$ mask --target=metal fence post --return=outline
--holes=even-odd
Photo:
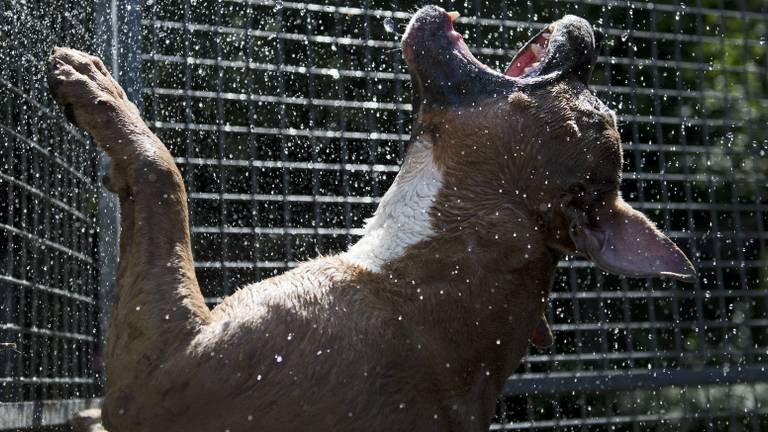
[[[124,89],[129,99],[142,109],[141,98],[141,22],[142,0],[98,0],[94,9],[94,32],[98,54],[102,58],[114,77]],[[118,258],[118,249],[120,210],[117,197],[102,187],[99,192],[98,209],[100,275],[99,276],[99,323],[100,347],[99,364],[101,385],[104,386],[104,361],[106,338],[111,312]],[[100,152],[100,176],[106,175],[112,162],[105,153]]]

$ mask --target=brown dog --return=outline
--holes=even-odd
[[[519,363],[535,330],[549,334],[545,323],[538,325],[561,253],[582,252],[605,270],[629,276],[670,276],[689,281],[695,275],[691,264],[673,243],[619,197],[621,149],[613,115],[586,87],[596,53],[592,28],[580,18],[566,17],[543,30],[516,56],[506,75],[494,72],[473,57],[452,24],[455,16],[435,7],[426,7],[414,15],[403,39],[403,49],[413,81],[416,118],[406,160],[359,242],[344,254],[312,260],[287,273],[241,289],[211,311],[205,306],[195,277],[187,219],[187,199],[181,177],[167,149],[147,127],[99,59],[71,49],[54,49],[49,65],[50,90],[71,120],[88,131],[115,162],[107,187],[120,196],[122,227],[116,301],[109,335],[104,423],[110,431],[487,431],[502,384]]]

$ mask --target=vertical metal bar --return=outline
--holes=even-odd
[[[662,189],[662,200],[669,203],[669,195],[667,183],[665,179],[666,165],[663,146],[664,142],[664,138],[661,125],[655,124],[656,140],[655,144],[659,146],[658,154],[659,156],[659,167]],[[653,88],[661,90],[662,88],[658,64],[655,61],[651,68]],[[662,116],[660,100],[660,91],[653,95],[653,114],[657,116]],[[649,329],[652,351],[659,351],[658,336],[658,332],[654,329]],[[650,29],[652,33],[657,34],[657,12],[655,9],[650,11]],[[655,59],[659,59],[658,38],[654,37],[651,41],[651,58]],[[655,299],[649,296],[647,307],[650,319],[655,322]],[[668,208],[663,210],[664,225],[666,229],[670,229],[670,212]],[[658,357],[651,360],[651,364],[655,367],[663,366]],[[646,281],[645,285],[646,289],[653,289],[652,281]],[[645,195],[639,195],[637,199],[641,202],[645,201]],[[626,280],[622,280],[622,287],[627,287]],[[625,308],[629,308],[628,302],[624,300]]]
[[[315,167],[319,160],[318,141],[314,136],[310,136],[309,140],[312,164],[311,175],[313,225],[316,250],[324,250],[323,245],[323,237],[319,233],[319,228],[323,225],[321,206],[317,199],[321,192],[320,185],[319,170]],[[314,34],[314,22],[311,11],[303,3],[306,24],[305,29],[308,67],[315,68],[317,60],[314,47],[314,43],[309,42],[309,38]],[[308,128],[314,128],[316,124],[317,110],[314,101],[317,97],[316,82],[315,74],[311,72],[307,76],[308,83],[307,90],[307,96],[309,101],[307,105],[308,115]]]
[[[347,232],[352,228],[352,209],[349,199],[351,195],[351,188],[349,171],[345,168],[341,170],[341,179],[344,196],[344,227]],[[340,149],[340,154],[339,158],[342,165],[350,162],[350,154],[348,142],[345,136],[339,137]],[[344,37],[342,21],[345,17],[336,10],[334,13],[335,29],[334,36],[338,39]],[[340,109],[337,124],[338,130],[342,131],[346,131],[347,127],[347,117],[344,110]],[[343,77],[339,76],[337,80],[337,97],[340,101],[345,99],[344,85],[345,86]],[[345,67],[344,55],[340,55],[341,61],[338,68]],[[348,234],[346,239],[347,243],[351,244],[354,238]],[[337,7],[341,6],[341,0],[335,0],[333,4]],[[341,53],[346,48],[335,43]]]
[[[695,331],[698,342],[697,350],[700,352],[705,350],[706,332],[706,324],[704,318],[704,298],[706,294],[702,290],[701,283],[698,279],[695,283],[696,323]],[[709,216],[712,229],[710,235],[713,231],[716,235],[712,237],[713,258],[715,262],[719,262],[721,256],[719,234],[720,233],[718,213],[715,206],[710,206]],[[702,34],[704,26],[702,13],[698,11],[696,19],[696,40],[697,50],[696,55],[698,63],[704,63],[706,59],[704,55],[704,43]],[[706,152],[706,161],[712,161],[713,144],[708,141],[711,133],[707,122],[702,122],[702,139]],[[705,94],[706,88],[702,76],[698,83],[698,99],[701,106],[702,116],[708,119],[708,106]],[[707,172],[708,198],[710,203],[718,202],[715,195],[715,180],[711,172]],[[716,269],[716,278],[718,286],[723,283],[722,272],[719,265]],[[701,0],[696,0],[697,9],[701,7]],[[712,429],[708,422],[708,430]]]
[[[740,264],[739,269],[740,289],[745,290],[750,288],[745,266],[746,258],[743,230],[737,230],[736,245]],[[748,120],[753,118],[752,107],[753,96],[750,84],[750,71],[745,64],[741,71],[741,81],[746,101],[743,105],[746,111],[745,116]],[[738,4],[742,17],[742,33],[743,57],[745,61],[751,57],[748,22],[746,15],[746,5],[744,0],[739,0]],[[754,137],[754,123],[750,121],[743,126],[747,146],[750,150],[750,157],[759,158],[760,154],[752,144]],[[755,190],[753,198],[755,202],[762,202],[762,188],[753,177],[745,181],[751,182],[747,190]],[[742,332],[738,336],[747,340],[737,345],[736,350],[741,351],[741,346],[750,347],[754,346],[752,331]],[[753,355],[737,353],[738,357],[731,360],[737,364],[750,363],[755,359]],[[748,317],[752,317],[752,308],[749,299],[739,299],[734,302],[744,303],[744,314]],[[759,430],[759,425],[754,415],[747,415],[751,428],[755,431]],[[751,391],[752,397],[756,399],[756,390],[754,386],[747,386]],[[735,410],[731,410],[731,421],[736,423],[736,415]],[[760,227],[761,218],[756,218],[756,227]],[[738,322],[734,327],[734,334],[738,328]],[[757,247],[762,248],[762,241],[757,241],[761,244]],[[733,308],[734,304],[729,304],[729,308]],[[722,312],[727,315],[727,310]],[[728,391],[731,393],[731,386]]]
[[[98,205],[97,216],[99,267],[99,335],[100,339],[96,354],[97,361],[93,363],[99,379],[99,386],[104,389],[106,376],[104,363],[106,351],[107,331],[110,319],[115,286],[117,263],[119,231],[119,204],[116,197],[103,188],[99,188],[97,198]],[[96,40],[96,49],[98,54],[109,67],[114,77],[119,77],[119,70],[114,46],[118,43],[115,32],[116,25],[115,21],[116,7],[115,0],[100,0],[95,3],[94,18],[94,33]],[[99,151],[99,176],[108,175],[111,162],[107,154]]]
[[[745,260],[742,238],[738,234],[744,231],[742,225],[738,199],[740,193],[737,179],[733,178],[730,182],[733,223],[734,227],[734,240],[738,261],[742,264]],[[723,338],[722,342],[724,346],[723,354],[728,357],[728,364],[732,361],[731,354],[732,348],[730,326],[726,321],[729,309],[724,298],[727,290],[727,285],[724,283],[718,286],[718,290],[719,320],[722,326],[721,330]],[[720,56],[725,64],[727,53],[725,43],[726,41],[724,37],[720,42],[719,47]],[[744,266],[740,265],[738,267],[740,285],[743,287],[747,286]],[[727,86],[723,86],[723,98],[724,104],[727,108],[731,102],[731,98]],[[731,145],[726,145],[726,152],[731,158],[730,163],[730,167],[733,173],[735,169]],[[722,29],[727,29],[726,24],[722,15],[718,16],[718,22]],[[735,127],[735,123],[733,123],[726,138],[729,134],[733,140],[737,139],[733,134]],[[728,109],[723,111],[723,119],[727,121],[731,120]],[[721,10],[725,10],[726,8],[723,0],[719,0],[718,6]]]
[[[94,35],[96,35],[96,49],[110,69],[113,76],[122,86],[130,100],[142,111],[141,90],[142,85],[141,72],[141,22],[142,0],[98,0],[94,6]],[[106,337],[114,293],[117,264],[119,229],[119,205],[115,196],[102,187],[98,187],[98,215],[99,287],[99,334],[101,339],[97,357],[103,361],[105,351]],[[104,152],[100,152],[99,176],[107,175],[111,162]],[[104,377],[103,372],[104,364],[96,365],[101,369],[100,376],[102,387]]]
[[[284,42],[282,36],[285,24],[285,10],[281,3],[276,2],[275,7],[276,37],[277,50],[276,65],[276,69],[278,88],[278,97],[280,101],[279,107],[280,117],[279,122],[280,138],[280,158],[283,163],[290,161],[290,152],[288,136],[287,108],[285,103],[286,93],[286,80],[284,67],[286,60]],[[281,185],[282,191],[283,225],[286,229],[291,226],[291,204],[287,196],[291,193],[290,180],[290,170],[286,167],[282,168]],[[288,231],[283,235],[284,255],[283,259],[285,268],[288,268],[290,262],[294,260],[293,241],[293,237]]]
[[[248,121],[249,131],[247,140],[251,159],[249,169],[249,173],[251,188],[251,194],[256,195],[260,193],[259,176],[260,169],[254,163],[259,159],[258,142],[255,130],[258,124],[254,80],[255,68],[251,66],[254,61],[256,54],[252,33],[254,22],[258,19],[255,6],[249,2],[245,28],[246,68],[246,90],[248,94]],[[259,280],[262,273],[258,266],[262,254],[261,239],[257,229],[261,226],[260,213],[260,205],[258,200],[252,197],[251,202],[253,237],[252,265],[255,270],[256,276]]]
[[[22,346],[26,345],[27,351],[34,354],[21,362],[18,376],[34,376],[37,370],[36,366],[40,356],[40,351],[37,336],[31,335],[21,335]],[[37,290],[32,290],[31,295],[27,295],[27,290],[21,290],[20,295],[20,302],[21,309],[18,322],[22,328],[29,326],[30,322],[34,323],[36,318],[37,298]],[[18,272],[19,278],[26,281],[31,280],[34,274],[30,262],[34,259],[34,255],[30,257],[30,251],[38,246],[28,239],[24,237],[21,241],[21,255],[18,261]],[[27,191],[19,190],[16,195],[20,195],[19,206],[19,212],[16,221],[16,226],[28,232],[37,228],[30,223],[28,218],[35,213],[30,208]],[[29,171],[30,152],[25,148],[20,155],[17,174],[16,178],[23,178]],[[20,128],[26,118],[26,102],[20,101],[17,107],[15,126],[17,132],[23,132]],[[23,89],[24,85],[22,78],[25,74],[23,63],[19,62],[17,66],[16,84],[18,88]],[[33,393],[35,386],[22,384],[22,398],[33,398],[37,395]]]
[[[613,400],[609,396],[605,396],[602,398],[605,412],[604,410],[603,416],[610,417],[615,415],[615,411],[613,405]],[[604,79],[607,87],[610,89],[612,84],[611,75],[611,66],[610,62],[607,62],[603,65],[604,69]],[[601,25],[607,25],[607,9],[604,0],[601,10]],[[622,289],[626,290],[629,288],[626,280],[623,278],[620,282]],[[626,320],[627,312],[628,302],[624,301],[624,315]],[[604,44],[598,54],[598,64],[600,61],[599,55],[600,56],[604,50]],[[633,424],[633,431],[635,430]],[[598,65],[594,66],[598,68]]]
[[[0,138],[5,147],[0,150],[3,154],[2,172],[13,177],[15,161],[15,151],[18,146],[16,139],[6,132],[5,127],[11,127],[13,123],[13,114],[15,98],[8,87],[10,83],[12,66],[0,69],[0,77],[3,81],[0,102],[2,108],[0,120],[4,127],[0,129]],[[22,306],[18,297],[10,283],[3,283],[0,295],[2,302],[2,316],[0,324],[12,325],[17,318],[18,311]],[[9,276],[14,276],[14,253],[16,249],[13,234],[0,227],[0,239],[3,249],[0,250],[0,273]],[[6,202],[4,218],[0,219],[0,224],[13,227],[15,216],[15,189],[13,183],[8,181],[0,182],[5,185],[5,196]],[[2,376],[10,378],[19,370],[20,361],[15,352],[7,352],[0,355],[3,359],[2,366]],[[15,3],[1,2],[3,16],[8,17],[3,29],[8,28],[9,35],[13,35],[13,29],[17,29],[16,22]],[[0,388],[0,401],[4,402],[17,400],[19,390],[17,382],[12,381]],[[19,337],[10,330],[0,331],[0,342],[19,343]],[[16,44],[12,42],[6,45],[0,45],[0,55],[11,58]],[[9,41],[13,41],[17,38],[11,37]]]
[[[378,159],[379,144],[376,140],[368,139],[368,147],[371,182],[370,195],[376,197],[381,196],[379,181],[379,175],[374,169]],[[363,0],[364,17],[363,26],[363,34],[364,40],[371,41],[371,16],[368,12],[370,8],[370,0]],[[370,44],[366,44],[364,51],[365,66],[366,72],[373,72],[373,57],[372,55],[373,49]],[[374,132],[376,126],[374,109],[368,109],[366,115],[366,132]],[[374,95],[374,83],[369,73],[366,77],[366,94],[370,95]]]
[[[221,295],[227,295],[232,293],[230,272],[226,263],[228,259],[228,234],[223,230],[227,223],[227,202],[224,198],[227,180],[227,169],[222,163],[226,157],[226,134],[224,127],[226,120],[224,116],[224,102],[222,94],[224,71],[220,61],[223,57],[222,42],[222,34],[216,29],[213,39],[215,47],[216,99],[216,135],[218,155],[219,191],[219,212],[220,260],[223,285]],[[218,29],[222,24],[221,10],[225,6],[216,0],[214,10],[214,22]]]
[[[185,152],[183,165],[184,169],[183,173],[186,187],[189,193],[196,192],[196,186],[193,173],[194,169],[194,165],[189,162],[196,154],[194,147],[193,131],[190,126],[194,123],[194,117],[192,109],[193,100],[189,93],[192,89],[192,44],[194,40],[194,34],[190,26],[192,24],[191,9],[192,9],[191,0],[183,0],[182,26],[183,25],[182,37],[184,61],[184,82],[183,93],[184,119],[185,127],[184,136]],[[189,206],[189,226],[195,226],[196,218],[195,206],[190,199]]]
[[[403,93],[403,80],[399,75],[404,72],[404,68],[402,64],[402,58],[400,50],[392,50],[390,57],[392,64],[393,79],[394,83],[395,103],[404,103],[409,102],[405,99],[410,97],[409,92]],[[407,127],[407,123],[413,113],[398,109],[396,112],[396,119],[395,130],[399,137],[404,135]],[[405,157],[406,142],[402,140],[398,140],[398,149],[397,162],[401,164]]]
[[[683,354],[683,337],[680,325],[680,305],[679,301],[680,293],[679,284],[672,282],[670,300],[672,312],[673,323],[672,327],[674,336],[674,352],[679,359]],[[682,152],[683,156],[683,172],[686,178],[691,178],[689,153],[685,148],[688,144],[687,139],[686,126],[681,117],[681,123],[679,131],[679,137],[680,143],[683,148]],[[687,228],[691,234],[696,233],[694,214],[690,206],[687,206]],[[683,185],[685,193],[685,203],[694,203],[691,182],[685,181]],[[674,61],[677,66],[677,71],[682,63],[682,59],[681,44],[674,44]],[[695,261],[698,254],[697,243],[692,236],[689,242],[690,252],[689,256]],[[683,89],[682,73],[678,72],[675,77],[675,89],[682,95]],[[677,106],[678,114],[683,117],[683,96],[677,96]],[[675,20],[676,33],[682,33],[679,25],[679,20]],[[654,49],[658,49],[657,43],[654,39]],[[697,12],[696,19],[700,19],[701,15]],[[653,13],[655,17],[655,11]]]
[[[637,97],[638,93],[637,80],[638,66],[634,48],[635,42],[635,25],[634,10],[630,8],[627,15],[627,20],[626,37],[622,36],[626,43],[625,51],[629,62],[629,78],[628,78],[630,89],[630,109],[636,112],[639,104]],[[634,175],[641,174],[643,170],[644,162],[640,150],[632,150],[635,170]],[[631,128],[632,144],[636,144],[640,143],[640,129],[637,121],[631,121]],[[638,188],[638,200],[642,202],[645,195],[643,181],[638,179],[636,183]],[[632,331],[628,326],[625,330],[627,335],[626,348],[632,347],[633,343]],[[627,299],[623,297],[622,301],[625,308],[624,323],[630,322],[627,316]],[[626,281],[622,281],[622,288],[626,287]],[[629,361],[631,366],[635,363],[630,357]],[[654,82],[654,87],[658,87],[658,83]],[[652,15],[651,22],[653,22],[655,15]],[[636,431],[635,426],[632,431]]]
[[[61,324],[59,318],[61,311],[61,304],[52,300],[51,296],[33,289],[31,310],[33,319],[30,324],[35,327],[60,329]],[[60,267],[61,254],[44,247],[41,252],[34,255],[32,259],[37,262],[32,265],[31,280],[38,281],[50,286],[61,286]],[[56,233],[53,225],[58,224],[53,220],[53,211],[48,200],[44,200],[38,204],[32,199],[29,210],[32,216],[30,228],[35,229],[40,237],[66,243],[61,238],[63,233]],[[59,351],[62,343],[61,339],[45,336],[35,338],[35,344],[39,354],[38,361],[34,369],[37,376],[57,376],[56,365],[57,361],[53,358]],[[38,173],[43,171],[47,179],[51,179],[54,190],[61,190],[61,176],[51,176],[50,172],[46,172],[49,164],[45,163],[45,172],[39,161],[39,156],[33,151],[28,171]],[[57,396],[48,392],[55,387],[44,384],[38,386],[37,394],[40,399],[51,399]],[[46,196],[51,196],[51,190],[47,187],[48,182],[42,183],[40,177],[36,176],[30,183],[38,190],[42,190]],[[51,151],[55,154],[63,154],[66,150],[62,141],[51,142]],[[50,275],[48,272],[36,274],[41,269],[49,269]],[[27,130],[27,136],[32,136],[31,131]]]

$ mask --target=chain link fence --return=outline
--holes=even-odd
[[[609,430],[760,431],[768,429],[768,289],[766,282],[766,190],[768,122],[768,6],[761,1],[640,2],[603,0],[570,1],[470,2],[440,5],[463,13],[457,27],[480,60],[502,70],[520,45],[543,26],[567,13],[582,15],[607,34],[593,79],[593,90],[618,113],[625,152],[623,194],[632,205],[650,215],[693,259],[701,275],[695,284],[619,278],[601,272],[577,257],[562,261],[547,313],[557,341],[549,351],[534,350],[506,385],[492,430]],[[410,15],[421,3],[378,1],[308,3],[254,0],[145,0],[127,8],[125,0],[111,0],[112,10],[129,17],[110,27],[114,64],[137,72],[119,74],[142,104],[146,120],[177,157],[189,194],[197,271],[207,302],[212,305],[245,283],[275,275],[319,254],[339,252],[355,240],[398,170],[410,132],[410,83],[399,49],[399,37]],[[2,44],[36,44],[24,61],[3,45],[3,57],[14,71],[3,70],[1,192],[23,207],[0,206],[0,263],[1,337],[13,341],[31,339],[36,328],[86,336],[61,345],[89,347],[82,352],[45,343],[22,353],[0,353],[3,369],[0,397],[9,402],[88,397],[98,391],[97,381],[42,384],[38,378],[70,379],[65,365],[78,364],[77,379],[93,380],[98,328],[98,244],[94,238],[96,153],[49,111],[39,70],[50,46],[62,40],[80,49],[92,46],[42,12],[28,21],[45,29],[46,40],[21,39],[5,29]],[[56,249],[35,250],[38,240],[65,247],[87,258],[63,269],[52,255]],[[46,175],[56,165],[58,153],[84,179],[80,183]],[[62,220],[74,209],[85,217],[76,230]],[[80,5],[80,22],[88,21],[88,8]],[[42,286],[68,294],[47,293]]]

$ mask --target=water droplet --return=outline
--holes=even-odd
[[[630,32],[626,31],[622,33],[620,37],[623,42],[626,42],[629,37],[629,33]]]
[[[388,17],[383,20],[383,24],[386,31],[390,33],[396,33],[396,29],[394,21],[391,17]]]

